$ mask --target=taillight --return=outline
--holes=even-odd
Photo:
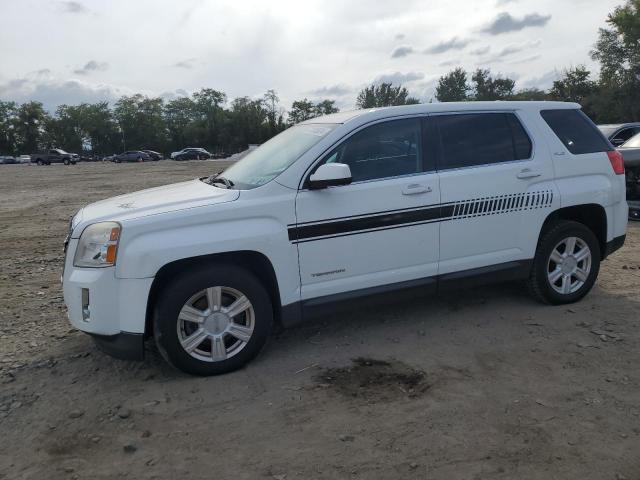
[[[607,151],[607,153],[610,161],[615,174],[620,175],[624,174],[625,172],[623,155],[617,150]]]

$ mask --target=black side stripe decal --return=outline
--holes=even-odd
[[[386,212],[378,212],[373,214],[339,218],[330,220],[321,220],[288,226],[288,239],[294,243],[299,243],[376,231],[407,227],[442,221],[452,221],[475,217],[508,213],[512,212],[551,207],[554,193],[550,190],[540,191],[486,197],[430,206],[409,210],[393,210]]]

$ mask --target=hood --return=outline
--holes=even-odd
[[[73,237],[78,237],[83,229],[89,224],[104,221],[122,221],[152,215],[172,212],[191,208],[224,203],[236,200],[241,192],[237,190],[230,190],[206,184],[196,179],[189,181],[148,189],[107,199],[90,204],[81,209],[73,220]],[[76,228],[82,224],[82,228]]]

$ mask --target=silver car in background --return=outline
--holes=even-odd
[[[640,133],[640,122],[634,122],[632,123],[597,125],[600,130],[609,140],[615,147],[620,147],[637,134]]]
[[[624,160],[626,180],[626,191],[629,208],[629,218],[633,220],[640,220],[640,132],[635,135],[621,146],[616,149],[622,154]]]

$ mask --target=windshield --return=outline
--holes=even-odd
[[[636,135],[632,137],[632,138],[622,145],[625,148],[640,148],[640,134],[636,134]]]
[[[268,182],[277,176],[292,164],[302,155],[331,131],[336,128],[337,124],[306,124],[291,127],[268,141],[248,154],[238,162],[227,169],[222,175],[240,189],[249,189],[258,187]]]

